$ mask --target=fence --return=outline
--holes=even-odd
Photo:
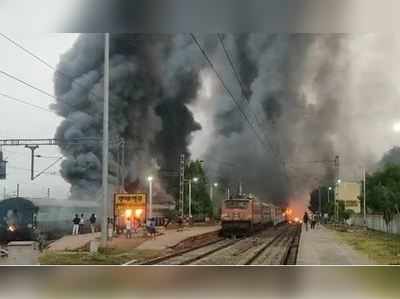
[[[400,234],[400,215],[396,215],[394,216],[392,221],[390,222],[388,226],[387,227],[384,218],[383,220],[383,215],[367,215],[367,227],[374,230],[392,233],[395,234]],[[364,224],[364,220],[362,215],[355,215],[350,218],[351,224],[356,225],[363,226]]]

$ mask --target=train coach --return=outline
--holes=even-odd
[[[285,220],[282,214],[282,209],[270,203],[262,202],[253,195],[240,195],[233,198],[228,199],[223,202],[221,213],[222,234],[225,236],[234,235],[249,235],[257,231],[267,227],[277,225]]]

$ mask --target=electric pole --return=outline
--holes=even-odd
[[[180,155],[179,170],[179,176],[180,180],[179,182],[180,186],[179,195],[179,201],[178,206],[180,210],[180,213],[183,218],[184,214],[184,183],[185,177],[184,179],[185,165],[185,155],[183,154]]]
[[[103,217],[101,234],[102,240],[103,245],[105,246],[108,238],[108,155],[109,133],[109,33],[105,33],[105,38],[104,65],[104,103],[103,110],[103,143],[102,176],[103,198]]]
[[[34,157],[35,159],[34,151],[38,148],[40,147],[37,145],[25,145],[25,147],[30,149],[31,151],[31,180],[34,180]]]

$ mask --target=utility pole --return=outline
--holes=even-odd
[[[103,217],[101,234],[102,240],[103,245],[105,246],[108,238],[108,155],[109,133],[109,33],[105,33],[105,40],[104,63],[104,103],[103,110],[103,147],[102,172],[103,206]]]
[[[17,190],[16,197],[20,197],[19,196],[20,191],[19,193],[20,188],[19,190],[20,185],[18,183],[17,186]]]
[[[121,166],[122,164],[121,173],[122,171],[121,176],[122,174],[121,182],[123,191],[125,192],[125,140],[122,140],[121,145]]]
[[[191,189],[192,185],[192,179],[189,179],[189,186],[188,190],[189,194],[188,193],[189,198],[188,207],[188,214],[191,219],[192,216],[191,210],[192,200],[192,193],[191,195],[192,187]]]
[[[6,199],[6,188],[4,185],[3,190],[3,199]]]
[[[338,154],[335,158],[334,163],[334,165],[336,169],[336,177],[334,197],[334,207],[335,217],[336,223],[339,219],[338,218],[338,211],[337,200],[337,196],[339,189],[339,157]]]
[[[34,156],[35,158],[34,151],[38,148],[40,147],[37,145],[25,145],[25,147],[30,149],[31,151],[31,180],[34,180]]]
[[[185,155],[183,154],[180,155],[179,170],[180,170],[179,175],[180,179],[179,184],[180,184],[179,197],[179,201],[178,206],[180,210],[180,213],[183,218],[184,214],[184,185],[185,179],[184,175],[185,169]]]
[[[364,224],[366,227],[367,223],[367,217],[366,200],[366,178],[365,169],[363,166],[362,170],[363,184],[363,208]]]
[[[50,188],[48,188],[47,193],[47,198],[50,199]]]
[[[318,193],[318,209],[320,217],[322,215],[321,212],[321,186],[319,186]]]
[[[228,186],[227,191],[227,198],[229,201],[230,197],[230,190]]]
[[[154,177],[150,176],[147,178],[149,185],[149,208],[148,219],[151,219],[152,217],[152,213],[153,209],[152,204],[153,199],[152,196],[152,184],[153,178]]]

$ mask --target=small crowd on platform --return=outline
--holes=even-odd
[[[89,224],[91,234],[96,232],[96,216],[97,215],[93,214],[89,217],[88,221],[85,220],[84,214],[81,214],[80,216],[77,214],[75,214],[75,216],[72,221],[73,222],[73,226],[72,235],[74,235],[83,234],[86,225]]]
[[[322,216],[318,213],[310,213],[310,215],[309,215],[306,210],[305,214],[304,212],[303,221],[306,231],[308,231],[308,227],[310,223],[310,229],[313,229],[311,230],[318,228],[322,221],[328,222],[327,221],[327,219],[322,219]]]

